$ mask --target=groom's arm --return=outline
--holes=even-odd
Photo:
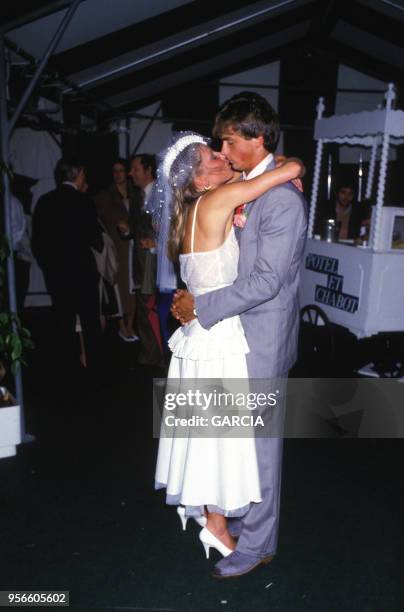
[[[258,251],[253,270],[247,278],[239,278],[230,286],[195,297],[195,301],[197,316],[202,326],[208,329],[220,320],[240,314],[260,304],[273,299],[277,296],[286,279],[299,240],[304,240],[306,229],[306,217],[304,205],[297,194],[290,192],[286,200],[273,192],[271,200],[264,205],[260,229],[258,236]]]

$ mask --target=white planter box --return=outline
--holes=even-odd
[[[16,406],[0,407],[0,459],[3,458],[13,456],[16,454],[16,446],[21,443],[20,405],[14,405]]]

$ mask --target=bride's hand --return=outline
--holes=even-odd
[[[304,190],[303,188],[303,184],[301,179],[299,178],[295,179],[294,179],[291,181],[294,186],[295,186],[302,194]]]
[[[174,296],[173,303],[171,307],[171,311],[172,315],[184,325],[189,322],[195,318],[194,311],[195,306],[194,299],[192,294],[184,290],[177,290]]]
[[[275,158],[275,165],[277,168],[282,166],[283,164],[287,162],[288,158],[286,156],[282,155],[277,155],[273,157]],[[296,188],[302,193],[304,192],[302,180],[300,178],[296,178],[291,181]]]

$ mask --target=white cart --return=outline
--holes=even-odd
[[[404,332],[404,193],[402,207],[383,207],[389,146],[404,143],[404,111],[392,110],[392,101],[396,97],[391,83],[386,94],[386,108],[373,111],[323,118],[324,104],[320,97],[314,137],[317,141],[316,157],[308,229],[308,236],[303,263],[300,288],[300,299],[302,310],[302,327],[313,326],[313,337],[321,339],[318,347],[313,340],[313,350],[333,350],[333,323],[347,329],[359,339],[382,333]],[[372,215],[369,246],[356,246],[349,244],[327,242],[312,237],[317,207],[323,146],[327,142],[365,146],[372,148],[365,197],[370,198],[372,194],[378,147],[381,146],[380,168],[377,187],[376,200]],[[398,363],[383,375],[400,375],[402,363]]]

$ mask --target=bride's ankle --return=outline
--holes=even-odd
[[[225,537],[230,534],[229,533],[226,524],[219,524],[215,521],[209,520],[209,517],[208,517],[206,526],[209,531],[214,535],[218,537]]]

